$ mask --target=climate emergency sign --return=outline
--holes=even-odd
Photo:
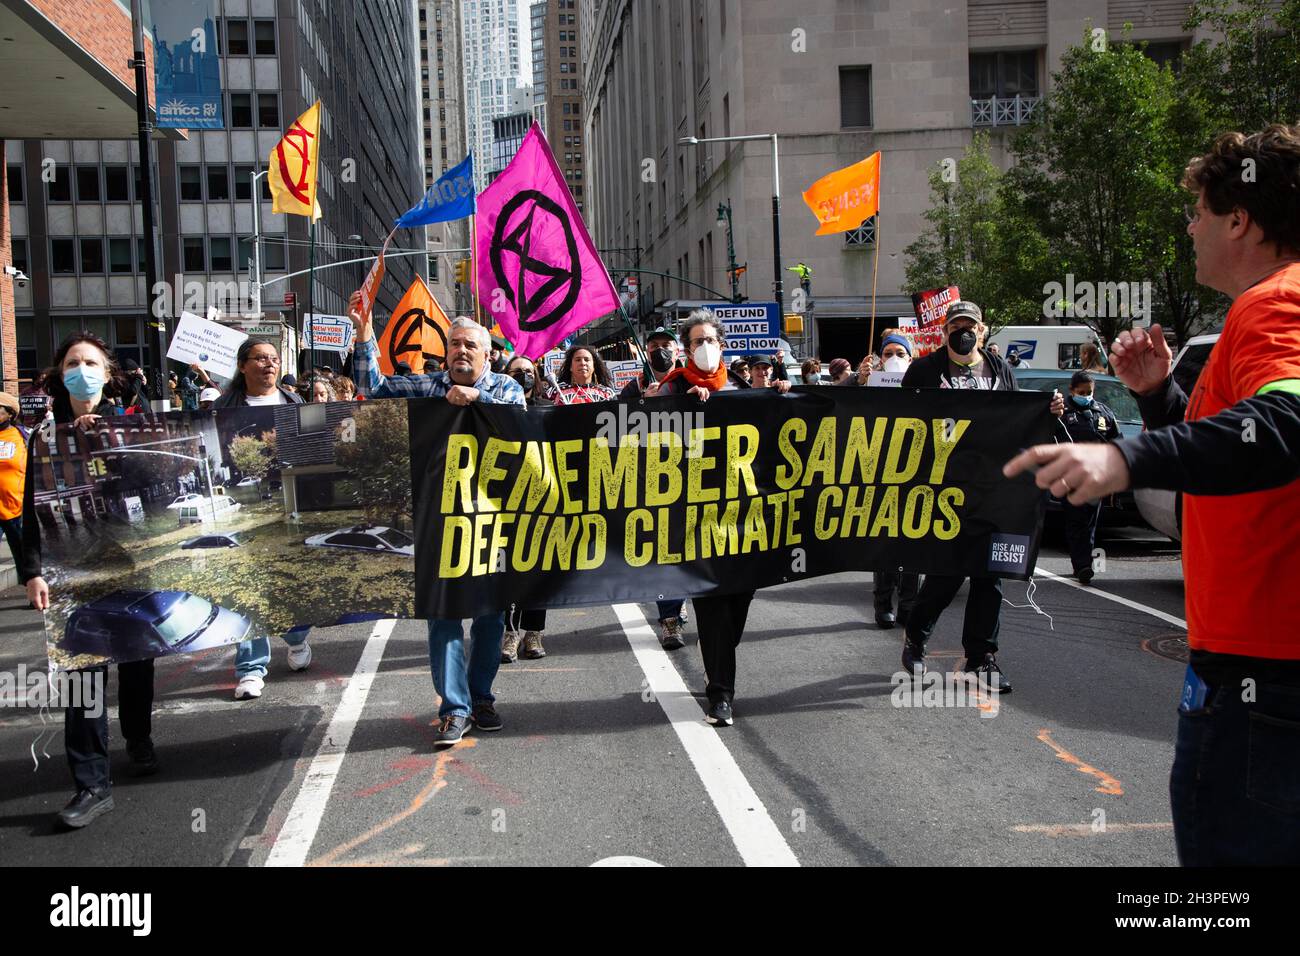
[[[489,405],[456,406],[428,399],[410,413],[416,544],[416,615],[428,618],[463,618],[515,606],[581,605],[736,592],[847,570],[893,569],[975,576],[1026,577],[1034,569],[1043,499],[1030,479],[1005,480],[1000,467],[1021,448],[1048,440],[1051,420],[1045,394],[993,392],[958,396],[937,389],[797,389],[788,394],[723,393],[703,404],[684,397],[527,410]]]

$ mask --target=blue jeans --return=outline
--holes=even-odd
[[[684,599],[657,601],[657,605],[660,623],[668,619],[680,617],[684,603]]]
[[[236,647],[236,679],[251,676],[265,677],[271,654],[269,639],[263,636],[241,642]],[[295,627],[283,635],[283,639],[288,646],[297,646],[305,642],[310,627]]]
[[[1257,682],[1254,702],[1244,702],[1240,680],[1213,687],[1202,709],[1179,715],[1175,759],[1169,780],[1176,847],[1183,866],[1219,866],[1300,865],[1300,685]]]
[[[471,645],[467,667],[462,620],[456,619],[441,619],[428,621],[429,658],[434,686],[442,700],[438,716],[469,716],[473,704],[481,701],[493,702],[492,685],[499,668],[504,630],[504,614],[499,612],[474,618],[470,629]]]

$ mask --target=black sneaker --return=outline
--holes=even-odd
[[[924,661],[924,647],[906,640],[903,645],[902,658],[902,663],[904,670],[913,675],[923,674],[927,671]]]
[[[150,736],[136,741],[128,740],[126,744],[127,753],[131,763],[130,772],[136,776],[148,776],[154,774],[158,771],[158,762],[153,744]]]
[[[899,627],[906,628],[910,615],[909,610],[900,608],[897,613],[897,623]]]
[[[725,700],[720,700],[715,702],[711,702],[706,715],[707,722],[719,727],[732,725],[733,720],[731,704]]]
[[[1077,571],[1076,576],[1079,583],[1085,586],[1089,585],[1095,574],[1090,566]]]
[[[106,788],[98,791],[83,787],[59,813],[58,818],[65,827],[77,829],[87,826],[99,816],[114,809],[114,801],[110,790]]]
[[[1004,694],[1012,691],[1011,683],[1002,672],[996,661],[995,654],[990,652],[984,654],[981,660],[975,660],[967,658],[961,670],[975,677],[981,689],[986,689],[993,692]]]
[[[897,621],[895,613],[891,610],[875,612],[875,621],[878,626],[883,629],[891,629],[896,625]]]
[[[493,703],[489,701],[481,701],[474,704],[472,717],[475,725],[479,730],[491,732],[500,731],[503,727],[502,721],[495,709]]]
[[[440,719],[435,733],[434,742],[436,747],[447,747],[458,743],[470,729],[470,718],[465,715],[450,715]]]

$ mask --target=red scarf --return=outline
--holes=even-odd
[[[704,373],[697,369],[691,361],[685,367],[677,367],[666,374],[660,381],[661,386],[678,377],[685,377],[692,386],[702,386],[712,393],[721,390],[726,384],[728,380],[728,368],[720,359],[718,368],[712,373]]]

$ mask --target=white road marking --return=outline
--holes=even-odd
[[[396,620],[389,619],[376,622],[317,751],[311,762],[299,791],[266,861],[265,866],[303,866],[310,851],[353,733],[359,719]]]
[[[1188,625],[1185,620],[1132,600],[1091,587],[1086,587],[1066,577],[1039,567],[1035,571],[1035,575],[1041,575],[1053,580],[1067,585],[1093,595],[1151,615],[1165,622],[1186,630]]]
[[[647,682],[647,689],[653,693],[683,745],[745,864],[752,866],[799,866],[798,860],[716,731],[703,720],[702,710],[690,693],[638,606],[631,604],[620,604],[613,607]]]

